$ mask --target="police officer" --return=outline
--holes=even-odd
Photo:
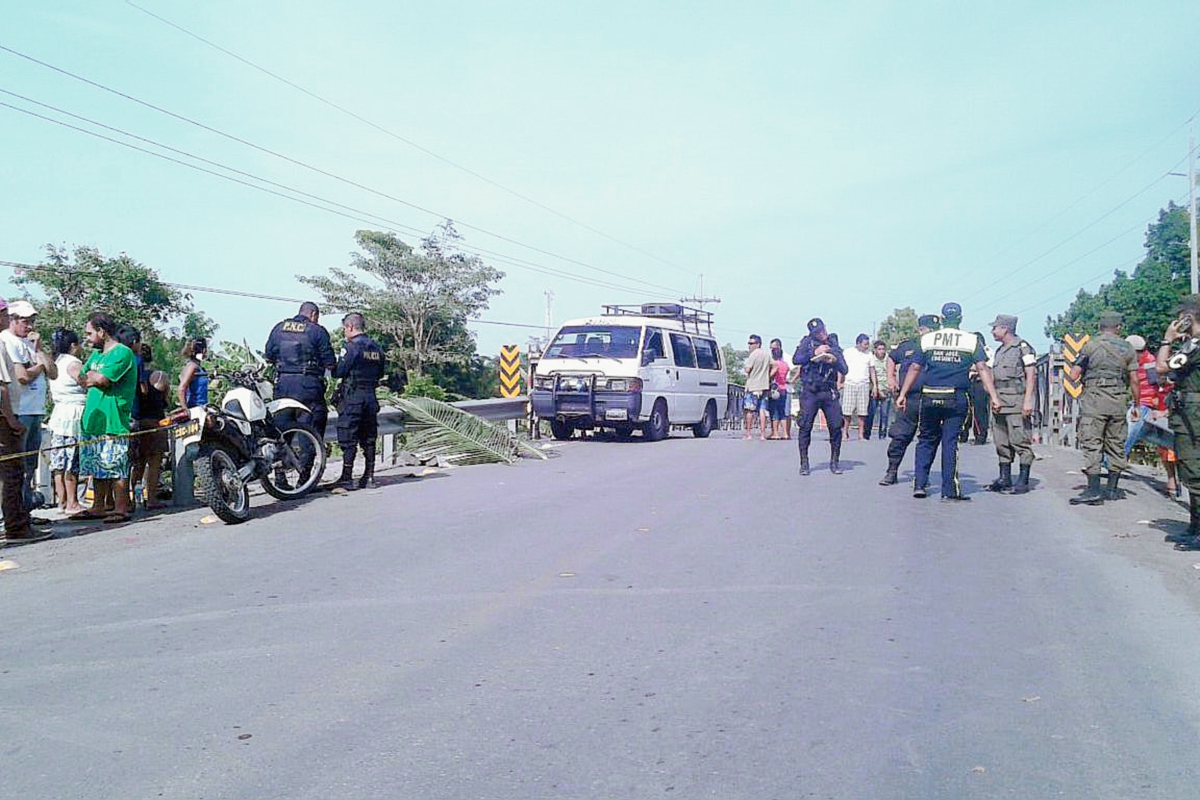
[[[1189,526],[1183,534],[1169,536],[1180,550],[1200,550],[1200,338],[1200,295],[1190,295],[1182,301],[1177,318],[1168,325],[1157,353],[1157,369],[1160,376],[1170,376],[1176,385],[1170,396],[1171,410],[1168,422],[1175,435],[1175,448],[1180,478],[1187,487],[1189,498]],[[1172,346],[1177,343],[1183,344],[1173,353]]]
[[[809,452],[812,430],[818,410],[823,411],[829,429],[831,452],[830,469],[833,474],[841,474],[840,461],[841,436],[843,421],[837,386],[839,374],[845,376],[848,369],[835,334],[829,334],[821,318],[812,318],[807,324],[809,335],[803,338],[794,353],[793,364],[801,367],[799,402],[801,410],[798,435],[800,458],[800,475],[810,475]]]
[[[1099,317],[1099,335],[1088,340],[1081,350],[1072,372],[1073,379],[1082,381],[1083,390],[1080,397],[1079,446],[1086,459],[1084,470],[1089,482],[1082,493],[1070,499],[1071,504],[1101,505],[1106,500],[1118,499],[1117,486],[1121,473],[1129,466],[1123,449],[1128,430],[1126,413],[1131,401],[1136,405],[1138,387],[1136,350],[1118,334],[1123,320],[1119,313],[1105,310]],[[1107,487],[1100,489],[1101,456],[1107,456],[1109,467]]]
[[[982,340],[978,335],[961,330],[962,310],[958,303],[946,303],[941,310],[943,325],[941,329],[922,335],[896,404],[904,412],[907,408],[909,395],[920,376],[925,375],[919,396],[920,404],[913,497],[925,498],[931,467],[940,443],[941,450],[942,501],[967,500],[958,481],[957,464],[958,437],[967,414],[970,367],[975,365],[985,388],[994,405],[998,403]]]
[[[1029,492],[1030,469],[1035,457],[1032,448],[1032,419],[1036,381],[1036,355],[1034,348],[1016,334],[1018,317],[1000,314],[991,324],[992,336],[1000,344],[994,355],[992,367],[994,386],[1001,403],[993,415],[994,443],[999,461],[999,477],[987,487],[989,491],[1022,494]],[[1019,474],[1014,484],[1012,476],[1013,460],[1018,460]]]
[[[343,466],[338,485],[347,490],[354,490],[352,475],[357,445],[361,445],[365,462],[365,471],[356,488],[377,488],[373,476],[376,455],[377,421],[379,406],[376,396],[376,387],[384,375],[386,362],[382,348],[365,333],[365,322],[362,314],[350,313],[343,318],[342,324],[346,342],[333,374],[341,381],[341,398],[338,406],[337,433],[338,442],[343,451]]]
[[[908,400],[903,410],[898,410],[889,430],[890,441],[887,450],[888,466],[884,476],[879,482],[882,487],[898,483],[898,470],[906,451],[916,434],[920,407],[919,396],[922,380],[918,377],[910,391]],[[904,341],[890,352],[887,365],[889,390],[896,396],[904,382],[917,350],[920,336],[940,328],[941,319],[935,314],[925,314],[918,318],[918,336]]]
[[[282,321],[273,328],[266,343],[264,354],[266,361],[276,366],[277,372],[275,396],[295,399],[305,404],[310,410],[310,414],[297,420],[302,424],[311,425],[319,437],[324,437],[328,414],[325,398],[325,373],[334,369],[337,361],[328,332],[319,323],[319,308],[314,302],[303,302],[296,316]]]

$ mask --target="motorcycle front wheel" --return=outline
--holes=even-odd
[[[320,481],[325,469],[326,455],[323,443],[312,428],[302,425],[294,425],[281,431],[281,446],[277,459],[267,469],[261,480],[262,486],[267,493],[280,500],[296,499],[310,492]]]
[[[250,501],[248,485],[238,477],[236,463],[228,451],[218,445],[202,444],[194,465],[195,480],[202,496],[213,512],[227,524],[237,524],[250,518]]]

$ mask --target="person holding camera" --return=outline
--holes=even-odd
[[[1200,421],[1200,365],[1200,295],[1190,295],[1182,301],[1177,318],[1167,326],[1157,353],[1156,364],[1158,376],[1170,376],[1176,385],[1170,396],[1171,405],[1169,423],[1175,435],[1175,448],[1179,478],[1189,490],[1189,524],[1184,534],[1170,537],[1177,542],[1176,547],[1182,550],[1200,550],[1200,442],[1197,438],[1197,427]],[[1181,342],[1182,346],[1175,350],[1174,344]]]
[[[798,443],[800,458],[799,474],[803,476],[810,475],[809,450],[813,428],[818,411],[823,411],[829,430],[831,454],[829,467],[832,474],[841,474],[840,459],[843,419],[838,386],[849,370],[836,335],[828,332],[822,318],[811,318],[807,324],[809,334],[802,339],[793,356],[793,364],[802,368],[799,386],[800,412]]]
[[[1099,335],[1088,340],[1071,370],[1073,380],[1082,380],[1078,442],[1086,460],[1084,472],[1088,480],[1086,488],[1077,496],[1070,499],[1071,504],[1101,505],[1106,500],[1117,499],[1119,475],[1129,467],[1123,448],[1128,432],[1126,412],[1131,402],[1136,403],[1138,398],[1137,357],[1133,347],[1118,334],[1124,318],[1117,312],[1105,311],[1099,315]],[[1106,487],[1102,489],[1100,483],[1102,457],[1107,457],[1109,469]]]

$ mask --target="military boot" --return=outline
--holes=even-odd
[[[1125,493],[1117,487],[1121,473],[1110,468],[1104,493],[1106,500],[1116,500],[1123,499]]]
[[[341,475],[336,482],[334,488],[339,488],[348,491],[353,491],[358,488],[352,477],[354,463],[356,455],[356,448],[352,445],[343,447],[343,462]]]
[[[1105,497],[1105,492],[1100,488],[1100,475],[1088,475],[1088,483],[1086,488],[1077,496],[1070,498],[1069,502],[1073,505],[1081,504],[1094,505],[1099,505],[1103,504]]]
[[[886,486],[895,485],[898,481],[898,470],[899,464],[889,461],[887,469],[883,478],[879,481],[879,485]]]
[[[364,475],[358,481],[358,488],[363,489],[375,489],[379,487],[373,476],[375,464],[376,449],[374,445],[367,445],[363,447],[363,454],[366,463]]]
[[[800,461],[799,474],[802,476],[808,476],[811,472],[809,460],[807,454],[802,453],[800,457]]]
[[[1193,550],[1200,549],[1200,492],[1194,495],[1189,492],[1189,512],[1190,518],[1188,527],[1183,533],[1171,534],[1164,538],[1168,541],[1176,543],[1176,549],[1183,550]]]
[[[1013,488],[1012,474],[1012,463],[999,463],[999,477],[986,487],[988,491],[995,492],[1004,492]]]
[[[1030,485],[1029,485],[1031,465],[1020,465],[1018,477],[1013,484],[1011,491],[1012,494],[1024,494],[1030,492]]]
[[[842,474],[842,470],[840,467],[840,452],[842,440],[840,435],[835,439],[831,441],[831,448],[830,471],[834,474]]]

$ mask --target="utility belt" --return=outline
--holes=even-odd
[[[958,394],[968,394],[968,388],[952,387],[937,387],[923,386],[920,391],[922,396],[944,399],[952,397]]]
[[[1097,378],[1089,380],[1086,376],[1083,381],[1084,388],[1126,388],[1126,382],[1117,378]]]
[[[994,383],[997,390],[1004,388],[1011,388],[1018,389],[1023,388],[1021,379],[996,379]]]
[[[292,375],[306,376],[322,378],[324,377],[324,371],[313,371],[306,369],[304,370],[279,370],[277,374],[280,377]]]

